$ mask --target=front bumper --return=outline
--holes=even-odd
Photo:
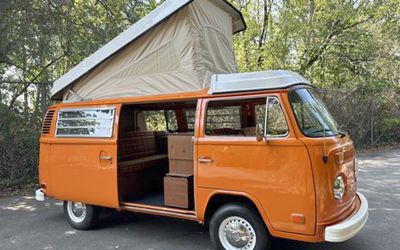
[[[337,224],[329,226],[325,228],[325,241],[330,242],[342,242],[347,240],[355,236],[363,227],[367,221],[368,217],[368,202],[364,195],[357,193],[360,200],[360,207],[358,211],[351,217]]]

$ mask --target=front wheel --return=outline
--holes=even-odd
[[[64,201],[64,212],[70,225],[74,228],[80,230],[87,230],[93,228],[97,223],[100,211],[100,208],[95,206],[90,205],[80,202]]]
[[[226,249],[228,250],[245,249],[253,250],[270,249],[270,242],[269,235],[262,220],[257,213],[254,212],[253,209],[238,203],[231,203],[223,206],[216,211],[212,217],[210,223],[210,237],[213,244],[216,249]]]

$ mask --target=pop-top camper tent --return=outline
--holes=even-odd
[[[211,75],[217,73],[233,73],[237,70],[233,47],[232,35],[245,29],[246,25],[240,12],[224,0],[168,0],[157,8],[83,61],[55,82],[52,91],[52,100],[73,101],[151,95],[197,91],[209,87]]]

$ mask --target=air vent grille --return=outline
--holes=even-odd
[[[50,130],[52,121],[55,111],[56,110],[48,110],[43,121],[42,130],[42,134],[45,135],[50,133]]]

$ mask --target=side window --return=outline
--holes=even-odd
[[[145,121],[147,130],[150,131],[165,131],[167,126],[166,125],[166,118],[165,114],[163,110],[150,110],[152,111],[145,110],[147,111],[143,111]]]
[[[255,106],[256,120],[256,124],[260,124],[263,129],[264,129],[265,125],[266,106],[266,103],[262,103],[264,104],[259,104]]]
[[[63,109],[59,110],[58,114],[56,130],[56,137],[112,137],[113,131],[115,108],[101,108],[97,109],[89,108],[83,108],[81,109]]]
[[[186,110],[185,111],[185,116],[187,127],[190,130],[194,130],[195,124],[195,110],[193,109],[188,109]]]
[[[167,121],[167,130],[173,132],[178,130],[178,124],[175,110],[167,110],[166,109],[165,114]]]
[[[241,106],[214,106],[210,105],[207,110],[206,130],[206,134],[211,135],[218,135],[218,133],[225,134],[233,135],[238,134],[238,132],[241,128],[241,119],[240,115],[241,111]]]
[[[227,101],[210,101],[207,108],[205,130],[206,135],[215,136],[256,136],[256,124],[260,123],[263,125],[265,122],[265,114],[266,98],[254,98],[252,99],[226,100]]]
[[[268,97],[267,101],[268,105],[267,120],[267,135],[270,136],[283,136],[287,134],[288,132],[288,126],[281,106],[279,102],[279,99],[275,97]]]

